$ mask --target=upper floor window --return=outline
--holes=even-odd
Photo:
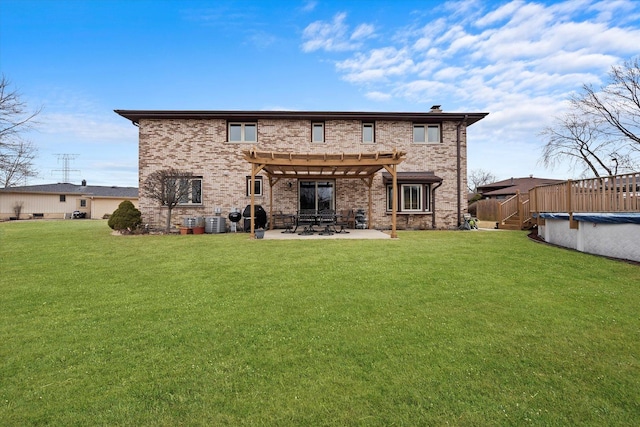
[[[374,143],[374,123],[363,123],[362,134],[362,142],[365,143]]]
[[[262,196],[263,194],[263,183],[262,178],[261,176],[257,176],[255,177],[254,186],[254,195],[257,196]],[[246,180],[246,196],[250,196],[251,194],[251,177],[247,175]]]
[[[312,123],[312,142],[317,143],[324,142],[325,140],[324,123],[320,122],[316,122]]]
[[[180,199],[179,204],[183,205],[188,204],[202,204],[202,178],[193,178],[189,179],[184,179],[180,180],[179,187]]]
[[[413,129],[413,142],[418,144],[435,143],[441,143],[440,124],[414,124]]]
[[[257,142],[257,123],[229,123],[229,130],[228,128],[229,140],[231,142]]]

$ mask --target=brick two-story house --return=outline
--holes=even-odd
[[[174,211],[174,223],[179,224],[183,217],[210,216],[220,212],[224,215],[253,203],[261,205],[270,213],[295,213],[301,209],[333,209],[337,211],[362,208],[368,211],[368,227],[382,229],[410,229],[455,228],[467,207],[466,192],[467,147],[466,128],[485,117],[488,113],[447,113],[434,106],[431,111],[423,113],[393,112],[230,111],[174,111],[114,110],[139,128],[139,207],[146,222],[161,225],[166,211],[143,193],[142,185],[152,171],[170,167],[193,173],[190,197]],[[393,191],[394,181],[398,191]]]

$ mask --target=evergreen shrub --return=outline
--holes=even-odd
[[[108,224],[110,228],[120,231],[126,230],[131,231],[135,230],[142,222],[141,212],[134,206],[132,202],[126,200],[121,202],[119,206],[108,219]]]

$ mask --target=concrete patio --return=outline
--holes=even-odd
[[[291,232],[284,233],[280,228],[275,230],[267,230],[265,233],[264,239],[271,240],[280,240],[295,239],[299,240],[310,239],[390,239],[390,233],[372,229],[348,229],[349,232],[335,233],[331,235],[322,235],[317,232],[312,234],[305,234],[301,235],[297,233],[289,233]]]

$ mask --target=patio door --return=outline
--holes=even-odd
[[[335,181],[299,181],[299,210],[315,210],[319,211],[327,209],[335,209]]]

